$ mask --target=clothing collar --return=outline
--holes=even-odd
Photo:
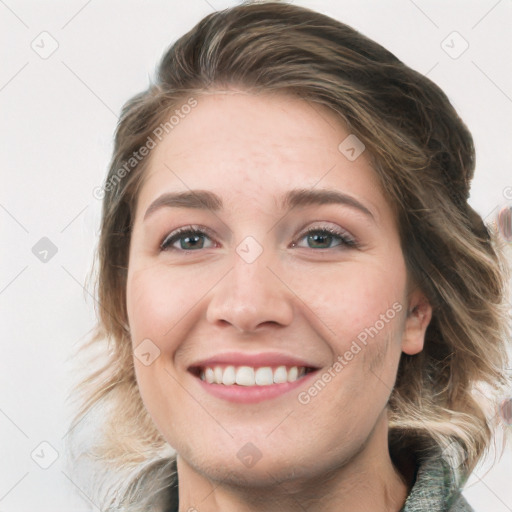
[[[457,468],[458,460],[452,456],[447,456],[445,452],[435,452],[420,461],[413,486],[400,512],[474,512],[461,493],[461,476]],[[178,512],[179,505],[176,460],[174,459],[171,469],[174,474],[173,484],[168,491],[169,502],[165,508],[166,512]]]
[[[462,481],[461,473],[458,468],[460,459],[445,453],[436,452],[420,462],[415,482],[403,507],[399,512],[474,512],[461,493]]]

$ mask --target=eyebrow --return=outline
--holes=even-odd
[[[366,215],[375,221],[375,217],[371,211],[354,197],[338,191],[332,190],[293,189],[287,192],[282,199],[281,207],[284,209],[290,209],[302,206],[332,204],[341,204],[358,210]],[[144,214],[144,221],[156,211],[164,207],[171,207],[210,210],[216,212],[223,209],[223,201],[219,196],[209,191],[203,190],[190,190],[190,191],[174,193],[164,193],[152,202]]]

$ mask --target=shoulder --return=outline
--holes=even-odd
[[[457,499],[453,505],[449,510],[451,511],[449,512],[474,512],[474,510],[465,499],[462,495],[459,495]]]
[[[403,508],[400,512],[423,512],[427,510],[430,512],[475,512],[462,495],[462,485],[457,469],[451,466],[449,462],[443,458],[440,453],[430,455],[419,464],[416,480]]]

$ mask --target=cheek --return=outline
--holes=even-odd
[[[179,331],[186,322],[179,323],[193,311],[193,307],[197,300],[194,289],[184,274],[164,266],[156,264],[145,265],[141,262],[135,262],[129,271],[127,283],[127,310],[134,354],[134,368],[139,391],[145,407],[160,433],[174,446],[179,442],[174,437],[173,421],[180,410],[186,410],[189,404],[174,376],[170,359],[174,357],[179,345]],[[159,354],[147,365],[136,354],[143,352],[139,347],[149,347],[150,355]],[[151,341],[158,348],[157,352],[147,340]]]
[[[204,278],[196,272],[191,276],[189,271],[182,269],[171,269],[163,265],[156,264],[134,270],[129,273],[127,287],[127,302],[128,318],[134,346],[145,338],[149,338],[157,344],[162,351],[171,349],[168,345],[170,338],[169,334],[183,320],[189,315],[193,314],[194,308],[211,286],[211,276]]]
[[[399,264],[399,260],[395,260],[394,264],[372,261],[372,265],[361,262],[346,262],[336,267],[318,266],[311,272],[295,272],[290,277],[291,287],[306,307],[301,310],[309,314],[309,322],[313,325],[317,326],[323,336],[332,341],[331,345],[339,353],[349,349],[352,341],[358,339],[363,343],[377,342],[382,339],[396,338],[402,322],[401,311],[406,309],[403,303],[405,280],[405,266]]]

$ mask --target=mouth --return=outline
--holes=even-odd
[[[225,386],[232,386],[259,387],[296,382],[308,374],[314,372],[316,368],[303,366],[264,366],[260,367],[225,365],[211,365],[213,366],[192,367],[190,371],[194,375],[207,384],[213,384]]]
[[[286,395],[289,399],[292,395],[291,391],[305,386],[312,377],[320,368],[307,365],[305,361],[292,357],[264,354],[256,355],[224,354],[196,364],[188,368],[188,372],[193,376],[200,389],[217,398],[230,402],[252,404]]]

